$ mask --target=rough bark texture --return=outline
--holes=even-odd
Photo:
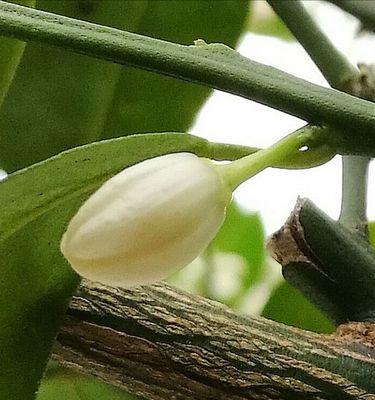
[[[344,334],[344,340],[337,336],[319,335],[292,328],[261,318],[249,318],[237,315],[224,306],[186,293],[165,284],[161,284],[129,290],[115,289],[85,282],[73,299],[64,324],[58,336],[53,356],[57,361],[120,387],[143,398],[155,400],[176,399],[190,400],[295,399],[329,399],[333,400],[358,399],[375,400],[375,351],[372,343],[351,341]],[[370,323],[366,328],[368,333],[374,330]]]

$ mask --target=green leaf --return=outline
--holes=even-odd
[[[369,241],[373,248],[374,246],[375,248],[375,221],[372,221],[368,223],[369,239]]]
[[[41,378],[52,347],[53,342],[69,300],[78,283],[78,279],[64,261],[58,251],[58,245],[63,229],[62,222],[67,222],[73,213],[72,202],[61,203],[61,208],[52,213],[47,213],[32,221],[28,225],[21,228],[6,240],[0,243],[0,262],[1,268],[0,291],[0,398],[12,400],[32,400]],[[6,219],[7,209],[3,209],[4,191],[8,192],[6,182],[0,184],[0,200],[2,211],[2,220]],[[32,181],[28,181],[26,171],[24,177],[26,196],[32,189]],[[75,207],[79,205],[76,200]]]
[[[185,131],[209,93],[209,89],[190,84],[186,84],[169,78],[72,53],[61,49],[33,43],[29,43],[8,97],[0,114],[0,166],[10,172],[42,160],[61,151],[102,138],[109,138],[140,132]],[[248,2],[243,0],[218,1],[214,0],[204,1],[117,1],[39,0],[38,5],[41,9],[122,29],[141,32],[145,34],[174,41],[192,44],[194,39],[201,37],[210,41],[221,41],[230,45],[235,44],[241,32],[247,12]]]
[[[28,43],[12,86],[0,112],[0,166],[9,173],[49,157],[63,150],[98,139],[107,114],[111,109],[111,104],[121,68],[120,66],[51,47],[32,43]],[[134,29],[144,7],[144,2],[127,0],[113,1],[39,0],[36,5],[44,10],[104,24],[122,29]]]
[[[66,200],[73,199],[77,194],[83,198],[93,191],[108,178],[126,167],[155,156],[175,152],[188,151],[204,157],[214,158],[218,160],[233,159],[243,156],[244,148],[240,146],[220,145],[195,136],[182,133],[158,133],[153,134],[142,134],[121,138],[98,142],[67,151],[56,156],[10,175],[6,181],[0,184],[0,208],[3,212],[0,216],[0,240],[6,239],[19,229],[31,222],[48,211],[52,210]],[[231,155],[228,149],[232,149]],[[222,155],[220,149],[224,150]]]
[[[186,131],[193,121],[194,117],[210,92],[208,88],[176,80],[172,78],[132,68],[123,67],[112,106],[102,133],[103,139],[136,132]],[[159,0],[149,2],[138,25],[137,32],[148,36],[183,44],[190,45],[199,37],[207,42],[219,42],[234,47],[242,31],[247,15],[249,2],[242,0],[219,1],[215,0]]]
[[[0,107],[7,93],[9,87],[11,83],[24,50],[26,43],[15,39],[11,39],[0,37],[0,52],[1,56],[0,61]],[[35,5],[35,0],[19,0],[18,3],[27,6],[31,7]]]
[[[221,146],[187,134],[170,133],[137,135],[95,143],[71,150],[13,174],[9,175],[8,179],[0,183],[0,224],[1,228],[0,241],[0,263],[1,267],[0,290],[0,399],[15,400],[29,400],[33,399],[50,353],[53,341],[69,300],[78,283],[78,278],[64,260],[59,250],[59,243],[66,225],[82,202],[105,180],[122,169],[148,158],[172,152],[189,151],[204,157],[212,157],[221,158],[220,149],[223,149],[224,158],[228,157],[229,149],[232,149],[232,158],[236,158],[236,153],[243,155],[243,148],[225,145]]]
[[[263,316],[278,322],[304,329],[321,333],[330,333],[334,331],[334,325],[316,308],[297,290],[284,281],[284,282],[275,289],[271,296],[262,313]]]
[[[237,297],[227,301],[231,305],[236,301],[238,296],[240,296],[250,288],[257,280],[260,276],[264,259],[264,233],[262,223],[259,214],[244,211],[233,201],[231,205],[228,209],[226,219],[218,234],[213,241],[211,246],[214,251],[218,251],[237,254],[243,257],[247,264],[241,282],[241,290]]]
[[[48,369],[46,376],[43,380],[38,393],[37,400],[93,400],[97,399],[102,400],[106,399],[117,400],[131,400],[135,398],[117,388],[105,384],[98,380],[78,374],[67,369],[58,366],[54,366]]]

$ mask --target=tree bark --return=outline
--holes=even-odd
[[[341,335],[321,335],[293,328],[261,318],[251,318],[236,314],[221,304],[188,294],[166,284],[161,284],[126,290],[84,282],[71,302],[65,321],[57,338],[53,357],[61,363],[124,389],[131,393],[150,400],[228,400],[258,399],[333,400],[360,399],[375,400],[375,375],[374,324],[366,323],[356,325],[353,333],[349,325],[340,329]]]

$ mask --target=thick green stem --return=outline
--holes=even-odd
[[[332,43],[328,37],[322,31],[299,0],[289,1],[271,0],[267,0],[270,5],[283,21],[295,37],[302,45],[332,87],[341,90],[346,81],[352,77],[357,75],[358,71]]]
[[[313,127],[308,125],[292,133],[268,148],[264,149],[235,161],[227,164],[217,166],[224,180],[233,190],[245,181],[268,167],[287,162],[296,159],[304,159],[306,165],[317,165],[330,159],[335,153],[334,149],[329,145],[328,138],[328,130],[323,128]]]
[[[296,116],[313,123],[323,125],[330,125],[343,130],[349,129],[363,135],[373,144],[373,133],[375,129],[375,116],[373,104],[337,91],[312,84],[271,67],[260,64],[245,58],[226,46],[217,44],[207,45],[184,46],[163,41],[90,23],[26,8],[0,1],[0,34],[57,46],[91,56],[156,72],[212,87],[251,99]]]

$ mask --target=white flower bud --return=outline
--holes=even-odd
[[[110,179],[85,202],[70,222],[61,242],[61,251],[77,273],[86,278],[108,285],[126,287],[153,282],[164,278],[189,263],[199,255],[215,236],[225,217],[225,210],[231,199],[231,191],[225,184],[212,162],[189,153],[177,153],[150,159],[124,170]]]

